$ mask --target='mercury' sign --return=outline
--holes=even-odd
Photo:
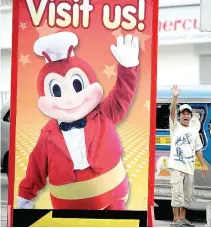
[[[197,6],[193,6],[164,8],[160,8],[159,15],[158,29],[159,33],[159,45],[185,44],[186,43],[200,43],[211,42],[211,33],[209,32],[202,32],[199,30],[200,20],[200,7],[198,4]]]
[[[174,32],[181,31],[188,31],[186,32],[197,30],[198,32],[199,26],[199,20],[198,20],[195,18],[183,18],[179,19],[180,18],[176,19],[170,20],[159,21],[158,26],[159,33],[160,32],[169,32],[176,31]]]

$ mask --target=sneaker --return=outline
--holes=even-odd
[[[184,222],[182,221],[178,221],[173,223],[169,226],[174,227],[185,227],[186,226]]]
[[[183,224],[187,227],[195,227],[195,225],[191,223],[191,222],[186,219],[185,219],[180,222],[185,223]]]

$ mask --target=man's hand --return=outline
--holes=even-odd
[[[172,89],[171,87],[173,97],[172,100],[170,108],[170,117],[173,123],[174,121],[175,123],[176,115],[176,110],[177,98],[179,94],[180,90],[178,89],[177,85],[173,85]]]
[[[196,155],[202,167],[202,176],[203,178],[206,174],[207,167],[203,157],[203,154],[201,150],[197,150],[199,151],[196,151]],[[202,143],[200,143],[201,141],[199,135],[198,136],[198,140],[197,138],[198,142],[196,142],[200,145],[201,144],[202,146]]]
[[[178,97],[178,96],[180,92],[180,91],[177,85],[173,85],[172,90],[171,88],[173,96],[174,97]]]
[[[205,177],[206,175],[206,170],[207,168],[205,164],[202,166],[202,177]]]

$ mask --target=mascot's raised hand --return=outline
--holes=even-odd
[[[117,39],[117,46],[113,45],[112,44],[110,48],[112,53],[116,59],[122,66],[127,67],[134,67],[138,65],[139,63],[139,39],[136,37],[132,37],[132,35],[126,35],[125,37],[121,36],[120,35]]]

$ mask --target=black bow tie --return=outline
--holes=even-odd
[[[78,129],[83,128],[86,126],[86,120],[84,119],[79,119],[79,120],[72,122],[61,122],[60,125],[60,129],[63,131],[68,131],[72,129],[73,127]]]

